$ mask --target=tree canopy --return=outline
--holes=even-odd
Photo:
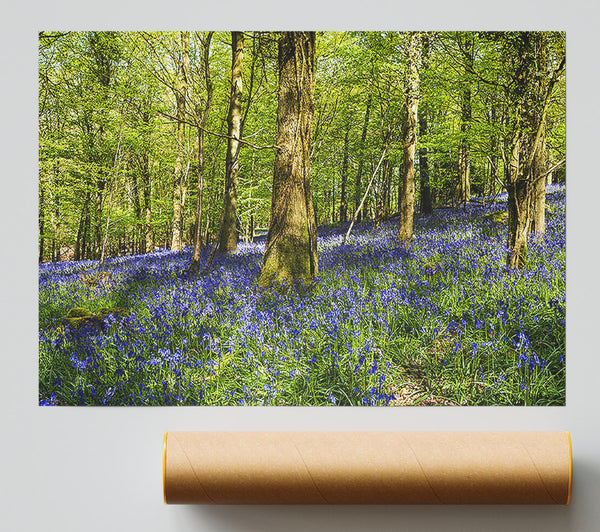
[[[232,33],[224,32],[43,32],[39,36],[39,261],[78,260],[216,243],[231,171],[231,142],[235,141],[235,206],[226,215],[235,232],[227,238],[250,240],[270,227],[273,175],[277,152],[279,71],[278,52],[279,33],[240,31],[236,47],[244,46],[236,66],[243,90],[232,94]],[[464,209],[473,197],[493,196],[521,181],[565,180],[565,37],[560,32],[412,32],[419,37],[418,50],[407,32],[316,32],[314,56],[312,143],[308,154],[315,224],[338,224],[351,220],[365,197],[358,219],[384,220],[400,214],[408,164],[414,165],[414,197],[411,212],[446,206]],[[415,96],[419,102],[414,121],[415,140],[414,163],[407,160],[407,122]],[[536,225],[521,220],[518,231],[543,231],[539,217]],[[527,188],[527,212],[534,217],[533,192]],[[239,128],[233,132],[230,126],[233,100]],[[520,168],[511,174],[520,150]],[[514,212],[508,225],[517,223]],[[410,86],[417,87],[409,99]]]

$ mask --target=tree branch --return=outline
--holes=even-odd
[[[281,149],[281,147],[277,145],[257,146],[247,141],[238,138],[234,136],[218,133],[211,131],[199,125],[199,123],[194,121],[184,120],[182,122],[193,127],[197,128],[210,135],[222,138],[230,139],[235,140],[240,143],[247,145],[254,149],[260,150],[269,149]],[[162,115],[172,120],[178,120],[177,118],[167,113],[161,111],[157,111]]]

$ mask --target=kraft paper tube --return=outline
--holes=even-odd
[[[570,437],[567,432],[169,432],[164,435],[163,474],[165,503],[218,504],[568,504],[570,499],[572,469]]]

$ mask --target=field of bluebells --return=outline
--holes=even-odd
[[[545,236],[529,242],[528,267],[519,272],[505,270],[506,226],[496,214],[506,210],[505,196],[490,204],[472,203],[466,212],[439,208],[432,216],[416,216],[414,241],[405,247],[396,240],[397,219],[374,226],[370,223],[357,224],[346,245],[341,244],[347,225],[319,230],[319,277],[311,288],[281,294],[256,288],[265,240],[239,246],[238,253],[216,259],[208,276],[189,276],[191,250],[107,259],[101,269],[97,262],[44,263],[39,266],[39,402],[43,405],[559,405],[565,403],[565,186],[548,186]]]

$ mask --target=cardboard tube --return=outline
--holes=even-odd
[[[571,452],[570,435],[566,432],[169,432],[164,435],[163,478],[165,503],[212,504],[569,504],[571,490]]]

